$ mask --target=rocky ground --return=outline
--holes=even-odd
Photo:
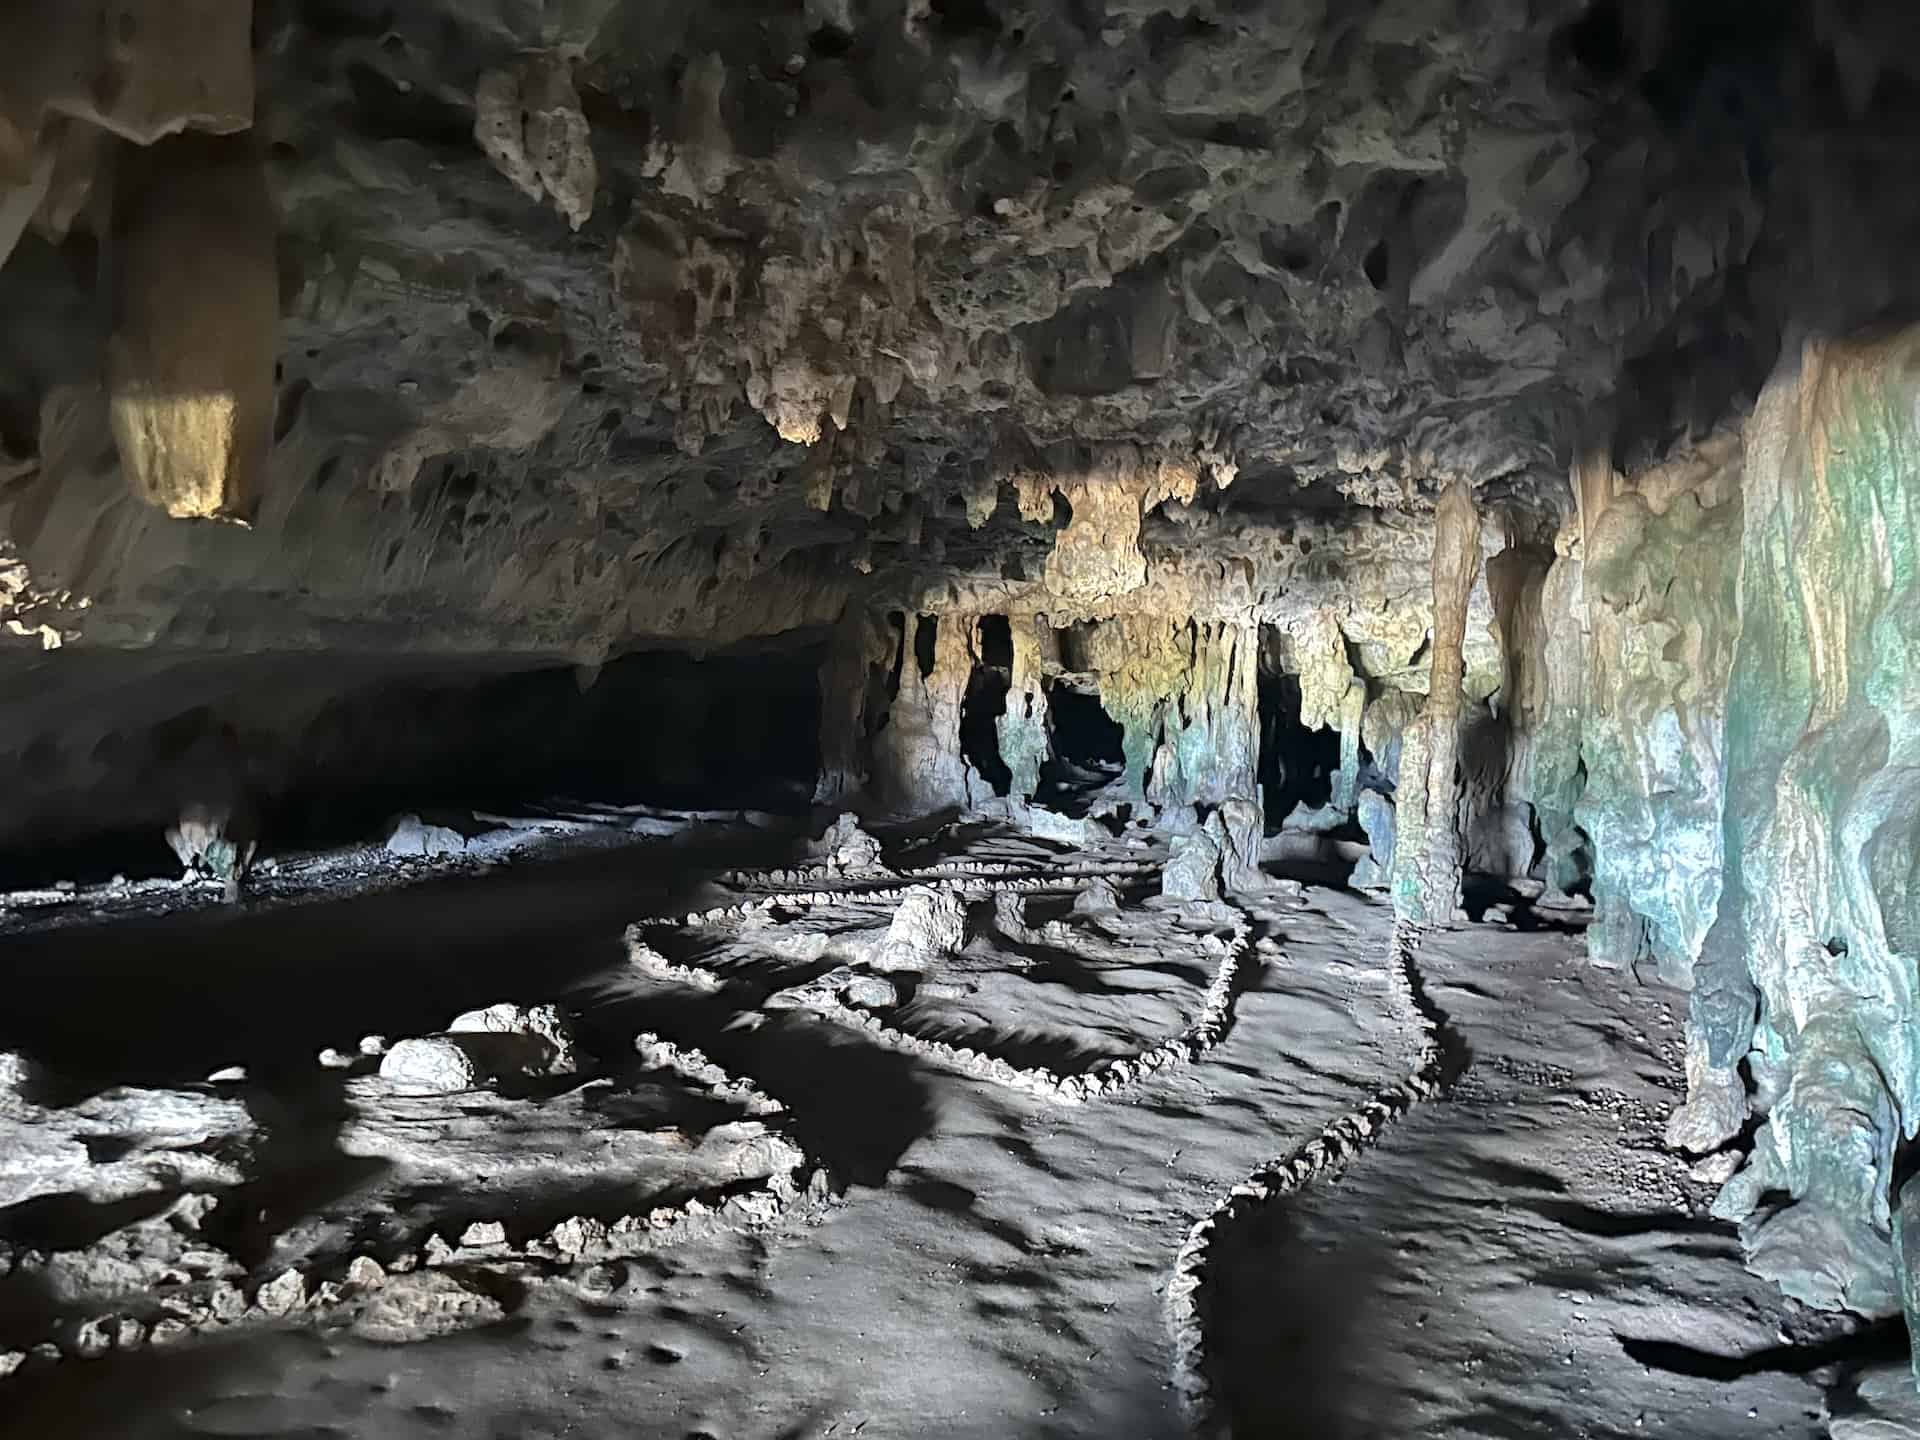
[[[261,1201],[258,1215],[199,1242],[224,1256],[242,1311],[172,1344],[24,1364],[8,1381],[1,1433],[117,1435],[1174,1436],[1186,1427],[1174,1400],[1164,1292],[1181,1237],[1240,1177],[1403,1075],[1419,1038],[1390,1001],[1385,906],[1345,890],[1277,885],[1241,907],[1158,900],[1152,871],[1115,880],[1116,904],[1062,873],[1156,861],[1147,845],[1089,855],[991,833],[888,843],[887,860],[969,898],[965,948],[907,970],[877,970],[893,905],[844,898],[898,878],[823,870],[722,875],[723,852],[626,846],[298,906],[224,907],[14,935],[4,943],[19,988],[4,1038],[41,1069],[43,1114],[69,1114],[128,1084],[232,1104],[201,1078],[225,1064],[249,1069],[227,1173],[146,1173],[111,1202],[7,1206],[15,1269],[0,1285],[9,1341],[71,1334],[73,1311],[36,1280],[66,1265],[96,1283],[182,1190]],[[1243,1436],[1796,1436],[1821,1433],[1825,1390],[1874,1340],[1839,1337],[1741,1269],[1737,1240],[1703,1212],[1709,1194],[1657,1140],[1680,1089],[1680,996],[1590,968],[1577,935],[1483,924],[1429,939],[1417,958],[1429,992],[1471,1048],[1471,1066],[1453,1094],[1412,1111],[1345,1173],[1223,1231],[1210,1277],[1209,1362],[1223,1411]],[[631,1211],[638,1179],[581,1194],[582,1157],[663,1119],[591,1112],[642,1030],[698,1047],[786,1110],[766,1121],[832,1177],[836,1198],[804,1197],[771,1226],[711,1225],[631,1255],[522,1254],[561,1208]],[[442,1027],[457,1010],[508,998],[568,1013],[589,1073],[527,1093],[469,1092],[463,1144],[439,1146],[440,1194],[402,1187],[394,1117],[453,1098],[376,1098],[377,1076],[318,1065],[318,1046]],[[942,1052],[907,1053],[901,1033],[1071,1078],[1164,1043],[1197,1014],[1236,918],[1249,937],[1220,1043],[1085,1104],[1063,1104]],[[503,1242],[457,1234],[501,1164],[499,1115],[519,1104],[554,1132],[513,1131],[550,1157],[503,1213]],[[839,1010],[773,1003],[838,966],[913,990],[870,1031]],[[287,1234],[307,1235],[313,1268],[284,1314],[263,1284],[285,1273]],[[712,975],[718,986],[638,967],[618,943],[622,923],[651,916],[636,932],[673,966]],[[355,1294],[340,1262],[350,1251],[386,1257],[390,1298]],[[709,1092],[666,1107],[690,1139],[726,1120]],[[778,896],[779,908],[686,929],[674,916]],[[372,1163],[378,1178],[321,1196],[316,1171]],[[1020,901],[1024,941],[990,890],[1049,881]],[[413,1218],[419,1271],[396,1264],[396,1215]],[[134,1001],[105,1018],[87,1004],[106,985]],[[310,1120],[330,1104],[351,1117],[317,1139]],[[111,1168],[119,1141],[95,1138],[95,1168]],[[320,1285],[338,1270],[342,1298],[329,1309]],[[414,1293],[447,1282],[479,1300]],[[30,1239],[55,1259],[19,1264]],[[434,1254],[435,1224],[462,1253]],[[119,1151],[121,1170],[155,1147]]]

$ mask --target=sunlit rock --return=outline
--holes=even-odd
[[[119,164],[114,210],[114,319],[108,369],[112,429],[128,479],[136,496],[176,518],[248,519],[264,481],[275,413],[275,368],[279,339],[279,295],[274,243],[276,223],[261,171],[248,142],[188,136],[161,141],[148,151],[129,153]]]

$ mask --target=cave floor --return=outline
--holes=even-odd
[[[1226,1039],[1201,1059],[1084,1106],[1063,1106],[878,1045],[871,1035],[802,1013],[759,1014],[752,991],[700,992],[637,972],[619,942],[624,923],[755,893],[710,884],[723,864],[769,864],[779,847],[765,834],[727,846],[622,847],[286,906],[214,907],[9,935],[0,944],[10,988],[0,1047],[26,1051],[70,1100],[114,1084],[187,1086],[221,1065],[246,1065],[252,1087],[296,1115],[334,1083],[311,1057],[364,1033],[417,1034],[463,1009],[503,999],[566,1004],[588,1049],[617,1054],[643,1029],[698,1047],[789,1106],[793,1138],[844,1187],[840,1199],[757,1232],[710,1234],[597,1270],[591,1289],[564,1271],[523,1280],[497,1323],[413,1344],[382,1344],[310,1327],[247,1325],[175,1345],[27,1368],[4,1382],[0,1435],[152,1436],[1169,1437],[1185,1433],[1171,1393],[1163,1287],[1185,1230],[1243,1175],[1404,1074],[1417,1040],[1388,1001],[1386,907],[1343,889],[1282,887],[1247,911],[1268,948],[1249,953]],[[1803,1360],[1833,1333],[1740,1268],[1737,1238],[1703,1214],[1709,1194],[1657,1140],[1680,1086],[1682,998],[1588,966],[1578,935],[1479,924],[1428,939],[1417,960],[1428,989],[1473,1050],[1472,1066],[1452,1095],[1412,1111],[1347,1172],[1223,1235],[1209,1337],[1219,1390],[1241,1436],[1817,1436],[1830,1372]],[[1043,986],[1056,1060],[1074,1030],[1149,1045],[1198,1000],[1206,975],[1145,950],[1038,975],[1029,956],[1005,964]],[[1038,843],[976,836],[969,853],[1046,868],[1068,859]],[[991,972],[993,942],[975,942],[967,963]]]

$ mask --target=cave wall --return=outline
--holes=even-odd
[[[1574,818],[1593,843],[1596,920],[1589,949],[1603,964],[1630,965],[1648,959],[1662,980],[1686,987],[1717,905],[1721,885],[1726,686],[1739,624],[1735,591],[1740,573],[1743,457],[1740,436],[1718,434],[1691,452],[1632,477],[1609,476],[1584,507],[1580,585],[1585,617],[1563,617],[1562,634],[1584,628],[1589,665],[1580,728],[1580,753],[1587,779]]]
[[[1699,967],[1692,1014],[1717,1064],[1747,1057],[1765,1116],[1749,1165],[1722,1194],[1716,1210],[1741,1219],[1751,1265],[1809,1304],[1883,1314],[1898,1305],[1890,1219],[1896,1148],[1920,1128],[1920,940],[1914,900],[1920,854],[1920,373],[1920,331],[1853,340],[1811,340],[1780,366],[1747,427],[1738,632],[1726,703],[1725,876]]]
[[[816,648],[797,639],[784,652],[697,658],[683,652],[637,652],[596,667],[517,668],[512,658],[423,665],[406,657],[361,654],[173,657],[47,653],[0,684],[0,783],[10,800],[0,813],[0,886],[96,874],[171,867],[161,833],[190,807],[232,818],[270,853],[379,838],[384,821],[404,809],[512,807],[563,792],[596,800],[789,808],[805,800],[818,750]]]

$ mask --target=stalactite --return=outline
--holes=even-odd
[[[1339,718],[1340,748],[1340,766],[1334,778],[1330,803],[1334,807],[1351,813],[1358,803],[1361,741],[1366,699],[1366,686],[1356,677],[1343,698]]]
[[[1393,888],[1397,913],[1410,923],[1448,923],[1458,903],[1462,862],[1456,775],[1464,670],[1462,655],[1468,604],[1479,562],[1479,524],[1471,493],[1465,482],[1455,481],[1444,493],[1437,508],[1433,557],[1433,623],[1428,700],[1421,720],[1409,731],[1402,757]]]
[[[1361,738],[1366,696],[1365,683],[1354,672],[1337,614],[1330,609],[1318,609],[1286,630],[1285,642],[1300,683],[1301,704],[1300,723],[1307,729],[1335,728],[1341,737],[1340,767],[1333,779],[1330,806],[1351,813],[1357,801]]]
[[[111,425],[134,494],[175,517],[247,518],[265,477],[275,413],[275,363],[280,329],[274,217],[261,168],[247,140],[190,135],[171,138],[122,159],[114,209],[115,271],[114,328],[108,351]]]
[[[1160,806],[1216,805],[1230,798],[1253,798],[1258,792],[1258,632],[1255,627],[1213,622],[1175,622],[1153,615],[1110,622],[1095,631],[1091,650],[1103,707],[1122,727],[1127,787],[1136,797]]]
[[[1535,761],[1548,711],[1547,626],[1541,601],[1554,556],[1547,548],[1510,533],[1506,547],[1486,562],[1486,585],[1493,612],[1493,629],[1502,657],[1501,687],[1491,706],[1471,732],[1475,753],[1462,756],[1468,780],[1467,825],[1470,864],[1479,871],[1511,877],[1527,876],[1534,867],[1538,819],[1533,801]]]

